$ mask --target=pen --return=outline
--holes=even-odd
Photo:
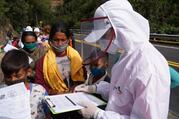
[[[46,99],[48,103],[51,108],[55,107],[55,106],[51,100],[49,99],[51,98],[46,98]]]
[[[66,96],[64,97],[67,98],[75,107],[76,105],[71,99]]]

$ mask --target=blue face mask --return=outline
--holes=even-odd
[[[91,68],[91,72],[94,77],[96,77],[103,76],[105,73],[106,72],[104,68],[100,68],[95,67]]]

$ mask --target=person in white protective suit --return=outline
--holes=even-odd
[[[121,49],[124,51],[121,55],[120,60],[112,67],[111,80],[111,84],[103,81],[95,85],[80,85],[75,88],[75,92],[79,92],[96,93],[101,94],[103,98],[107,99],[107,105],[105,110],[103,110],[86,101],[79,102],[79,106],[80,105],[87,107],[81,110],[81,114],[86,118],[103,119],[167,119],[169,107],[170,83],[170,79],[169,68],[166,59],[162,55],[149,41],[149,24],[147,20],[138,13],[134,11],[130,3],[126,0],[109,0],[97,8],[94,16],[95,18],[100,17],[108,17],[104,21],[106,25],[104,29],[98,30],[96,28],[84,39],[88,42],[101,42],[100,45],[104,51],[104,43],[103,40],[104,36],[111,36],[109,37],[105,37],[106,41],[112,39],[109,46],[105,50],[110,53],[114,53]],[[96,27],[100,25],[101,21]],[[95,27],[95,20],[94,22],[94,27]]]

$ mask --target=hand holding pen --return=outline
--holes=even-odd
[[[74,92],[81,92],[92,93],[96,93],[96,85],[90,85],[82,84],[77,86],[76,86],[74,90]]]

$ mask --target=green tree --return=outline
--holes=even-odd
[[[51,0],[5,0],[6,4],[6,6],[8,9],[8,11],[6,13],[7,16],[10,20],[14,28],[18,31],[22,30],[22,28],[28,25],[34,26],[38,26],[40,21],[42,21],[46,23],[49,23],[53,17],[54,16],[52,11],[51,8]]]
[[[16,0],[10,1],[12,0],[7,0],[5,1],[9,4],[7,6],[9,9],[6,14],[7,14],[7,16],[10,20],[10,21],[15,29],[18,31],[19,31],[23,28],[22,27],[26,26],[29,22],[29,18],[28,14],[29,8],[29,4],[24,0]]]
[[[8,9],[5,7],[6,3],[4,0],[0,0],[0,17],[2,18],[5,14],[5,13]]]
[[[0,0],[0,27],[4,27],[6,23],[7,19],[5,15],[5,14],[8,10],[7,6],[6,8],[6,4],[5,0]]]
[[[90,0],[86,1],[82,0],[66,0],[68,1],[64,1],[64,4],[59,6],[56,11],[57,20],[61,19],[67,24],[68,24],[69,27],[78,27],[79,29],[80,23],[80,19],[84,18],[93,17],[93,16],[95,9],[103,2],[100,0]]]
[[[40,25],[39,24],[39,21],[43,21],[49,23],[47,22],[51,22],[51,20],[53,17],[53,12],[51,8],[51,0],[28,0],[29,6],[30,4],[30,9],[29,14],[31,18],[30,19],[32,24],[36,26]]]
[[[175,33],[175,34],[179,33],[179,13],[179,2],[178,2],[174,0],[130,0],[135,10],[141,14],[148,19],[150,24],[151,30],[151,32],[162,33]]]
[[[5,37],[4,36],[3,37],[4,33],[3,29],[4,25],[5,14],[6,10],[5,5],[5,1],[4,0],[0,0],[0,40],[3,40],[1,38]]]

